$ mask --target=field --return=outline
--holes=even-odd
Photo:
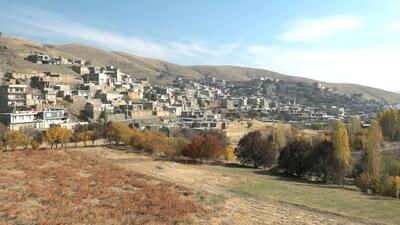
[[[167,182],[155,180],[135,171],[124,169],[101,160],[97,160],[87,156],[83,153],[75,152],[51,151],[29,151],[5,152],[0,154],[0,225],[17,224],[21,225],[40,224],[103,224],[107,225],[116,224],[187,224],[195,221],[195,215],[202,215],[207,211],[193,201],[196,196],[187,188]]]
[[[246,168],[234,164],[222,165],[197,165],[168,161],[161,158],[155,158],[136,152],[110,149],[103,147],[92,147],[84,148],[78,147],[66,151],[50,150],[33,152],[23,151],[1,153],[0,162],[0,224],[153,224],[400,224],[400,201],[394,199],[365,195],[350,186],[340,187],[333,185],[320,185],[272,175],[260,169]]]
[[[298,180],[283,179],[279,177],[267,174],[263,170],[239,167],[234,164],[226,166],[216,165],[193,165],[168,161],[160,159],[156,160],[145,155],[117,150],[100,148],[79,149],[97,158],[107,160],[113,164],[132,170],[140,172],[159,180],[167,180],[183,186],[191,187],[199,199],[208,209],[210,216],[209,224],[381,224],[400,224],[400,204],[399,200],[388,198],[371,196],[363,194],[351,186],[340,187],[333,185],[321,185],[302,182]]]

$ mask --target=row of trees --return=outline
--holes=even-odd
[[[218,159],[224,157],[229,160],[233,160],[233,150],[229,146],[229,141],[225,134],[221,131],[217,130],[204,131],[197,134],[191,135],[191,138],[187,138],[187,132],[178,132],[175,130],[172,132],[166,130],[166,132],[146,130],[145,131],[141,131],[135,128],[131,128],[124,124],[116,122],[112,122],[109,126],[105,135],[106,138],[110,144],[117,145],[122,145],[129,146],[133,149],[142,149],[150,154],[158,156],[162,155],[174,158],[175,157],[185,156],[194,159],[205,160]]]
[[[399,197],[400,185],[400,168],[394,159],[390,158],[390,166],[385,166],[387,158],[382,157],[380,149],[383,142],[383,136],[379,121],[373,121],[370,128],[365,131],[365,150],[361,151],[361,156],[359,160],[354,160],[352,156],[350,134],[358,134],[360,130],[355,131],[347,128],[342,122],[336,122],[331,133],[324,134],[320,136],[313,136],[291,129],[286,129],[280,126],[271,133],[263,133],[259,131],[250,132],[241,139],[235,151],[235,155],[241,163],[258,167],[268,167],[273,168],[282,173],[304,178],[304,179],[315,180],[340,184],[344,184],[346,178],[355,178],[355,184],[363,191],[378,194]]]
[[[2,124],[0,124],[0,149],[4,151],[11,150],[22,149],[26,149],[30,148],[34,149],[38,149],[43,142],[44,138],[42,133],[34,129],[25,129],[21,131],[16,131],[10,130],[5,126]]]

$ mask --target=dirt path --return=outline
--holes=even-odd
[[[210,204],[211,216],[203,221],[196,221],[200,224],[368,224],[368,222],[353,218],[346,217],[301,206],[271,200],[269,201],[263,201],[247,197],[243,197],[229,191],[234,185],[249,181],[250,178],[235,174],[233,175],[207,169],[208,165],[189,165],[166,161],[161,161],[155,160],[147,156],[134,153],[129,153],[97,147],[98,148],[78,149],[98,158],[107,160],[117,165],[149,175],[155,178],[169,181],[192,188],[196,191],[204,194],[208,207]]]

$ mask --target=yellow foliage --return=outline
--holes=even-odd
[[[29,143],[29,138],[25,135],[21,133],[18,131],[10,131],[6,133],[5,138],[5,146],[10,148],[11,150],[15,150],[19,147],[23,146],[27,146]]]
[[[68,129],[57,126],[52,126],[54,127],[51,127],[46,130],[45,139],[47,143],[51,145],[51,149],[55,143],[56,147],[57,148],[60,143],[64,146],[66,147],[66,145],[69,141],[72,135],[72,132]]]
[[[234,149],[233,148],[229,146],[230,147],[225,148],[224,152],[224,156],[225,160],[230,161],[236,160],[236,157],[234,153]]]
[[[351,154],[349,140],[348,134],[347,130],[345,126],[342,122],[336,122],[334,127],[335,127],[334,131],[333,142],[335,150],[335,153],[336,157],[343,168],[344,169],[348,172],[350,172],[352,168],[351,161]]]

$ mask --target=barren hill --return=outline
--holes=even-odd
[[[39,65],[24,61],[24,57],[33,52],[40,52],[54,56],[61,56],[74,59],[83,59],[90,62],[94,65],[104,66],[107,65],[113,65],[119,68],[126,73],[130,73],[139,78],[147,77],[152,81],[156,83],[168,83],[177,77],[183,77],[193,79],[204,79],[211,76],[229,81],[245,81],[250,79],[255,76],[260,78],[265,76],[286,81],[306,82],[309,83],[318,81],[302,77],[290,76],[267,70],[233,66],[210,66],[206,65],[196,66],[183,66],[159,60],[137,56],[122,52],[112,52],[77,44],[59,45],[44,45],[39,43],[17,38],[2,38],[0,40],[0,70],[5,71],[30,72],[34,71],[41,72],[53,72],[75,74],[69,66]],[[365,97],[370,98],[384,100],[391,102],[400,102],[400,93],[391,92],[375,88],[354,84],[347,84],[319,82],[326,86],[338,90],[339,92],[351,94],[356,93],[362,93]],[[6,49],[1,47],[6,45]]]

